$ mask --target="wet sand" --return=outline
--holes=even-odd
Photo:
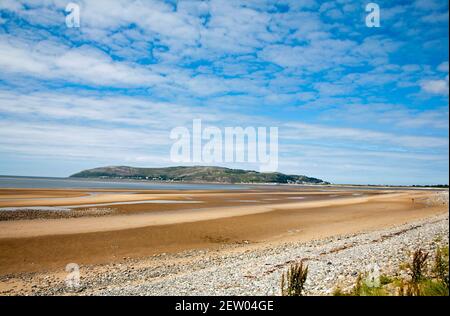
[[[434,191],[339,190],[316,188],[301,190],[281,187],[277,188],[272,187],[237,192],[211,191],[165,192],[159,191],[104,191],[68,190],[7,190],[0,193],[0,207],[18,207],[79,205],[112,202],[117,210],[113,215],[93,217],[0,221],[0,275],[19,272],[28,272],[63,269],[67,263],[74,262],[82,265],[117,262],[127,258],[142,258],[162,253],[175,252],[192,249],[208,248],[215,249],[238,244],[255,245],[289,239],[308,240],[387,227],[446,212],[442,206],[425,204],[427,198]],[[179,203],[139,203],[144,200],[189,201],[201,201],[201,204]],[[133,202],[137,204],[116,204],[117,202]]]

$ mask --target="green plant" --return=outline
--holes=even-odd
[[[335,296],[379,296],[388,295],[411,296],[449,296],[449,249],[447,245],[446,247],[437,248],[431,271],[426,269],[429,254],[420,249],[415,251],[413,254],[411,262],[405,263],[400,266],[400,269],[406,270],[410,277],[406,280],[402,278],[398,278],[385,275],[380,275],[378,288],[370,285],[373,283],[365,281],[365,275],[359,274],[351,291],[346,292],[337,287],[332,294]]]
[[[406,294],[406,285],[404,281],[403,280],[399,280],[397,283],[397,285],[396,290],[397,288],[396,295],[399,296],[405,296]]]
[[[382,274],[384,275],[380,275],[380,283],[382,286],[385,285],[392,283],[393,281],[389,276]]]
[[[449,254],[448,247],[444,247],[446,248],[437,248],[432,272],[433,271],[434,275],[439,281],[443,283],[444,286],[446,286],[448,292],[449,284]]]
[[[412,262],[409,266],[411,278],[411,282],[415,284],[419,283],[422,279],[423,279],[426,265],[426,261],[428,257],[429,253],[423,252],[420,248],[413,253],[413,258]]]
[[[346,292],[342,290],[338,287],[333,291],[333,296],[382,296],[386,295],[386,293],[382,286],[376,287],[370,286],[365,282],[362,274],[359,274],[351,291],[347,292]]]
[[[402,283],[399,289],[399,294],[403,296],[419,296],[423,295],[422,290],[421,282],[425,280],[425,272],[426,262],[428,258],[428,253],[424,252],[420,249],[414,251],[412,258],[412,262],[407,265],[408,272],[411,278],[410,280]]]
[[[364,279],[361,274],[360,274],[357,279],[354,287],[351,294],[354,296],[384,296],[385,292],[381,286],[377,286],[377,287],[373,286],[369,286]]]
[[[402,283],[399,288],[399,294],[409,296],[449,296],[448,277],[448,248],[437,248],[435,258],[432,270],[433,275],[429,276],[425,276],[425,270],[428,254],[419,249],[414,252],[412,261],[409,265],[409,273],[412,279]]]
[[[420,295],[423,296],[449,296],[449,288],[444,282],[428,279],[423,281],[420,284]]]
[[[283,296],[302,296],[308,272],[308,266],[304,266],[302,260],[300,263],[296,263],[290,266],[288,270],[285,274],[283,272],[281,283],[281,291]]]
[[[356,280],[355,285],[352,290],[351,295],[356,296],[360,296],[362,291],[362,285],[363,287],[362,280],[362,275],[360,274],[358,274],[358,276]]]

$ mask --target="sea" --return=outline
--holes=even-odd
[[[91,179],[69,178],[39,177],[2,176],[0,176],[0,188],[34,188],[38,189],[49,188],[72,189],[142,189],[165,190],[229,190],[248,189],[249,186],[242,184],[227,184],[195,183],[167,182],[155,182],[134,180],[110,179]]]

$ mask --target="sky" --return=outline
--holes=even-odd
[[[66,5],[71,1],[49,0],[31,1],[0,0],[0,174],[9,175],[64,177],[84,169],[108,165],[128,165],[140,167],[172,166],[170,130],[180,126],[191,127],[193,119],[201,119],[203,124],[219,127],[279,127],[279,172],[308,175],[336,183],[375,184],[447,184],[449,177],[449,125],[448,2],[440,0],[376,1],[380,9],[380,27],[367,28],[365,7],[371,1],[258,0],[164,1],[84,0],[72,1],[80,6],[80,28],[69,28],[66,24]],[[256,169],[251,163],[214,163],[233,168]]]

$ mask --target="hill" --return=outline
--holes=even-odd
[[[302,175],[288,175],[281,173],[262,173],[254,171],[220,167],[200,166],[187,167],[181,166],[177,167],[155,168],[140,168],[125,166],[108,166],[85,170],[69,176],[75,178],[111,178],[130,179],[160,181],[175,181],[198,182],[240,183],[287,183],[310,184],[328,184],[324,180]]]

